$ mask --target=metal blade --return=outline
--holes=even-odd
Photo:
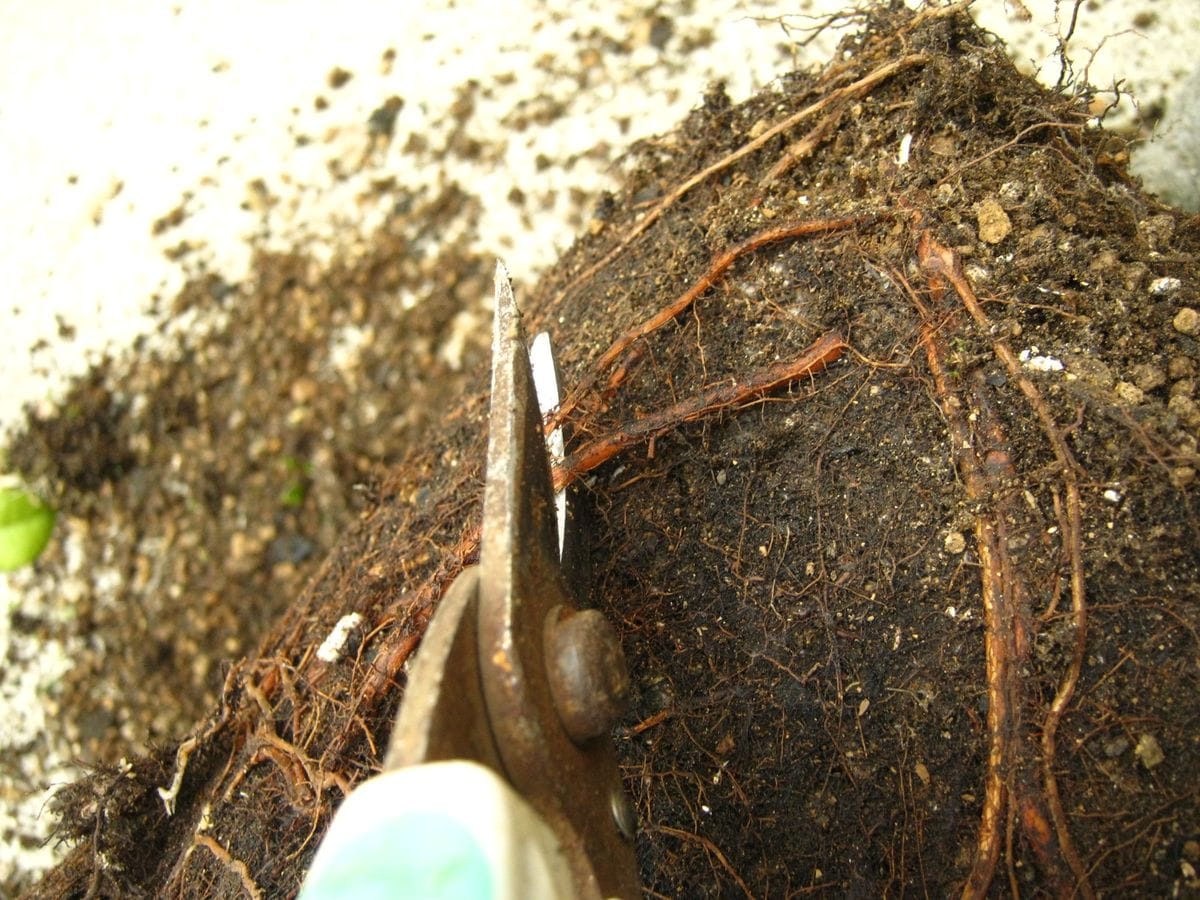
[[[484,694],[502,764],[511,783],[549,823],[562,842],[577,880],[586,896],[640,896],[631,842],[619,830],[621,804],[627,804],[616,764],[614,747],[607,737],[576,744],[565,731],[551,692],[546,643],[557,622],[574,611],[574,603],[559,566],[556,515],[541,419],[515,301],[505,268],[497,265],[491,402],[479,584],[479,648]]]
[[[549,333],[542,331],[535,336],[529,352],[534,385],[538,402],[539,411],[544,418],[558,406],[561,400],[559,385],[559,376]],[[567,491],[563,488],[554,493],[560,562],[563,555],[567,515]],[[558,425],[545,438],[548,452],[552,463],[561,464],[565,450],[563,428]]]
[[[442,600],[424,636],[410,671],[406,690],[393,730],[384,764],[385,770],[442,760],[466,759],[481,763],[498,772],[503,771],[494,742],[482,687],[478,649],[478,567],[473,565],[460,574]]]

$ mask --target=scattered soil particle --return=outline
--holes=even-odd
[[[394,132],[395,121],[404,105],[404,100],[397,96],[390,96],[382,105],[372,112],[368,120],[368,130],[371,135],[390,140]]]
[[[152,230],[152,234],[156,236],[160,235],[172,228],[177,227],[183,223],[186,219],[187,214],[185,204],[181,203],[153,223]]]
[[[353,73],[341,67],[336,67],[331,69],[326,78],[326,83],[330,88],[335,90],[341,88],[353,78]]]

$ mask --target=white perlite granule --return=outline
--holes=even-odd
[[[364,620],[359,613],[351,613],[342,617],[335,625],[329,634],[322,643],[316,654],[319,659],[328,663],[332,663],[340,659],[343,650],[350,636]]]

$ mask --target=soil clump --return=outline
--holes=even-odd
[[[641,819],[638,853],[649,896],[1165,894],[1200,887],[1198,676],[1200,553],[1195,505],[1200,351],[1200,224],[1150,200],[1127,175],[1121,142],[1088,124],[1086,91],[1050,92],[1016,72],[998,43],[957,10],[877,11],[824,71],[797,74],[741,106],[715,86],[677,131],[630,149],[622,191],[600,201],[586,233],[538,286],[517,286],[529,331],[552,331],[569,392],[561,413],[573,440],[558,479],[576,486],[592,511],[592,600],[618,624],[636,693],[616,742]],[[143,591],[218,626],[177,630],[189,614],[146,614],[144,630],[163,649],[130,667],[131,703],[167,704],[135,686],[165,678],[176,710],[153,753],[104,766],[57,796],[61,836],[77,848],[30,896],[292,895],[343,792],[378,770],[409,659],[443,590],[477,552],[486,404],[486,348],[468,338],[461,375],[433,361],[461,310],[481,312],[490,260],[441,258],[409,273],[419,205],[395,218],[360,259],[323,270],[297,258],[264,260],[255,285],[197,284],[185,298],[257,310],[273,337],[228,360],[208,342],[148,387],[140,409],[99,378],[79,388],[76,415],[36,424],[37,452],[14,462],[82,497],[121,498],[133,518],[200,515],[193,563]],[[376,331],[354,376],[394,399],[368,416],[362,395],[321,364],[310,336],[331,323]],[[417,314],[385,321],[390,295],[421,277],[439,284]],[[336,662],[315,653],[339,619],[355,611],[364,623]],[[173,466],[191,474],[180,500],[156,480]],[[397,388],[427,393],[415,419]],[[230,520],[252,545],[234,553]]]

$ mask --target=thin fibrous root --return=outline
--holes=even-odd
[[[251,876],[245,863],[232,857],[230,853],[214,839],[207,835],[199,834],[195,836],[195,845],[204,847],[225,866],[238,876],[245,894],[254,900],[262,900],[263,895]]]
[[[800,123],[844,100],[860,98],[884,81],[901,71],[927,62],[930,57],[922,52],[907,55],[880,66],[855,82],[835,90],[769,128],[760,135],[683,182],[665,196],[629,230],[605,256],[576,276],[556,294],[552,305],[557,306],[571,291],[611,263],[619,254],[652,225],[675,203],[698,185],[759,149],[778,135],[790,130]]]
[[[421,584],[420,588],[402,600],[399,606],[406,611],[383,639],[368,668],[366,676],[354,688],[355,700],[351,715],[371,718],[391,696],[388,689],[395,686],[401,670],[419,644],[438,601],[450,584],[478,554],[480,535],[480,524],[476,521],[465,525],[457,544],[445,553],[436,572]],[[348,728],[331,745],[325,755],[334,760],[345,752],[355,733]]]

